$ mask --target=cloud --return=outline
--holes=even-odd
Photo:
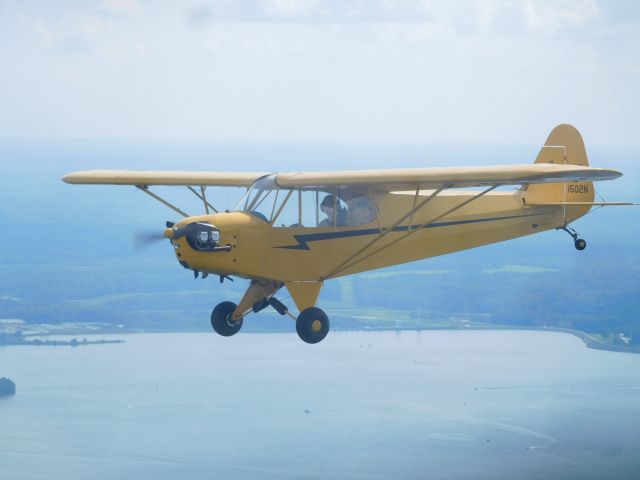
[[[211,26],[214,22],[225,23],[239,23],[270,22],[258,0],[248,0],[240,2],[233,0],[212,0],[207,2],[197,5],[188,10],[186,17],[186,21],[188,26],[194,29],[200,29]]]
[[[119,45],[112,45],[108,44],[99,48],[100,53],[102,53],[107,56],[114,57],[122,57],[135,56],[139,57],[145,55],[147,52],[147,47],[143,44],[139,42],[117,46]]]
[[[203,28],[209,26],[213,22],[214,18],[214,14],[211,7],[207,5],[200,5],[195,7],[194,7],[187,12],[186,20],[189,27],[196,29]]]
[[[46,47],[51,47],[55,44],[56,38],[53,32],[49,27],[44,21],[38,19],[30,23],[31,28],[38,36],[42,40]]]
[[[212,0],[189,9],[187,16],[187,24],[196,29],[215,22],[254,23],[326,23],[412,22],[429,20],[429,10],[426,6],[424,0],[347,0],[337,1],[305,0],[248,0],[241,2],[226,0]]]
[[[20,15],[41,41],[41,45],[52,52],[66,54],[86,54],[98,52],[113,56],[118,55],[142,55],[146,53],[145,47],[135,42],[121,42],[121,38],[113,38],[112,33],[124,29],[133,22],[138,22],[138,18],[124,18],[127,16],[142,13],[142,8],[136,0],[106,0],[97,5],[83,10],[77,9],[57,10],[55,15],[47,14],[46,9],[39,9],[38,15],[29,20],[29,16],[21,12]],[[125,44],[124,48],[120,43]]]
[[[144,9],[140,3],[136,0],[102,0],[100,6],[101,10],[110,14],[117,15],[132,15],[144,13]]]
[[[246,0],[241,2],[230,0],[210,0],[194,7],[187,12],[186,21],[191,28],[198,29],[208,27],[214,23],[321,23],[338,24],[367,23],[391,24],[396,23],[421,23],[438,24],[442,30],[451,30],[463,35],[490,32],[505,34],[515,34],[532,33],[552,35],[567,29],[584,26],[602,16],[597,0],[340,0]]]
[[[15,40],[0,47],[13,69],[0,77],[4,91],[15,91],[12,111],[4,110],[4,131],[74,135],[177,136],[222,138],[369,139],[436,141],[503,139],[526,142],[532,129],[546,129],[551,122],[568,121],[583,126],[592,138],[627,141],[633,137],[634,109],[639,97],[640,19],[635,10],[589,0],[334,0],[302,2],[266,0],[191,0],[187,3],[143,2],[144,15],[116,14],[103,8],[99,0],[80,4],[75,0],[55,5],[43,2],[29,9],[17,1],[0,21],[0,30]]]
[[[266,17],[287,18],[295,18],[317,16],[329,11],[327,10],[319,0],[261,0],[261,6]]]
[[[106,31],[111,25],[109,20],[99,15],[86,13],[82,14],[77,13],[59,21],[52,21],[46,22],[39,18],[30,23],[31,30],[36,33],[45,48],[53,52],[71,54],[83,54],[93,52],[94,45],[98,37]]]
[[[88,35],[97,35],[101,33],[107,29],[110,25],[109,20],[101,16],[97,15],[89,14],[78,16],[78,18],[75,21],[75,25],[78,30]]]
[[[600,15],[600,10],[595,0],[569,0],[557,1],[527,0],[525,6],[526,17],[529,30],[536,33],[549,34],[554,34],[564,29],[579,26],[586,24]]]

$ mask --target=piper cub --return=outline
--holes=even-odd
[[[619,171],[589,167],[582,137],[574,127],[564,124],[553,129],[533,164],[474,167],[425,168],[295,173],[136,171],[95,170],[70,173],[62,179],[69,184],[133,185],[186,218],[175,223],[167,222],[164,237],[169,239],[179,263],[197,275],[219,274],[221,280],[235,276],[251,280],[248,289],[238,304],[228,301],[219,304],[211,311],[212,328],[221,336],[232,336],[241,329],[245,316],[271,306],[282,315],[289,315],[295,320],[297,333],[304,342],[314,344],[324,339],[330,328],[329,317],[315,305],[323,282],[341,276],[445,254],[553,229],[565,230],[572,236],[576,250],[584,250],[586,243],[569,224],[597,205],[623,205],[619,203],[595,202],[593,181],[616,179],[622,175]],[[149,187],[158,185],[185,186],[202,201],[205,215],[191,216],[151,191]],[[206,187],[239,187],[247,187],[246,193],[232,211],[219,211],[207,200]],[[296,317],[274,296],[283,286],[288,290],[299,312]],[[510,185],[520,186],[517,190],[505,191],[495,189]]]

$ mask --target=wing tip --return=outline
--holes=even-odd
[[[74,184],[75,182],[76,176],[76,172],[70,172],[72,173],[65,174],[65,175],[61,177],[61,181],[68,184]]]
[[[81,184],[87,181],[87,174],[91,174],[93,171],[74,171],[76,172],[71,172],[64,175],[61,179],[64,182],[68,184]]]

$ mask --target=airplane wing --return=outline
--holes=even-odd
[[[335,185],[370,185],[379,190],[391,191],[406,188],[435,188],[445,185],[450,188],[463,187],[580,181],[612,180],[621,176],[621,172],[613,170],[573,165],[539,163],[535,164],[470,167],[444,167],[314,172],[302,173],[280,173],[276,175],[276,182],[279,186],[287,188],[326,186]],[[139,186],[166,185],[193,186],[232,186],[247,187],[268,173],[261,172],[153,171],[106,170],[77,171],[63,176],[65,183],[78,184],[132,185]]]
[[[150,186],[154,185],[173,186],[216,186],[249,187],[258,179],[268,174],[267,173],[255,172],[236,172],[160,171],[103,170],[92,170],[69,173],[61,179],[65,182],[71,184],[92,184]]]
[[[297,173],[281,173],[276,175],[276,183],[282,187],[302,187],[340,185],[355,185],[371,186],[375,189],[389,191],[419,188],[437,188],[443,186],[447,188],[502,185],[609,180],[622,176],[620,171],[575,165],[543,163],[535,164],[471,167],[447,167],[369,170]]]

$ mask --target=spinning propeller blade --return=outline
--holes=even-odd
[[[146,231],[148,232],[138,232],[133,235],[133,244],[136,249],[144,248],[156,243],[166,238],[162,232]]]
[[[150,230],[152,231],[142,231],[138,232],[133,235],[133,244],[135,249],[141,249],[149,246],[167,238],[162,231]],[[166,224],[167,228],[173,228],[174,222],[167,221]]]

